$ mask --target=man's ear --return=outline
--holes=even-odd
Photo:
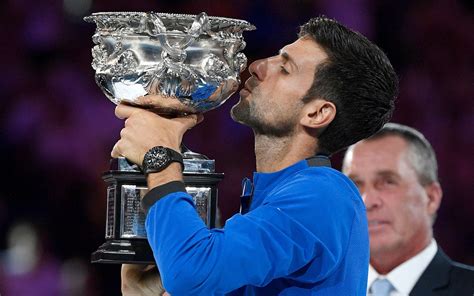
[[[323,99],[316,99],[312,101],[305,104],[302,111],[302,117],[300,121],[300,124],[308,128],[315,129],[322,129],[326,127],[334,120],[336,113],[336,106],[331,102],[327,101]]]
[[[431,215],[435,215],[440,206],[443,194],[442,188],[438,182],[434,182],[432,183],[424,186],[424,188],[428,197],[428,201],[427,208],[429,214]]]

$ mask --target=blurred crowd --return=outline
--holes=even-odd
[[[117,139],[123,123],[114,117],[114,105],[108,101],[94,82],[94,74],[90,65],[92,41],[95,26],[81,20],[85,16],[96,11],[148,11],[186,13],[206,12],[211,15],[245,19],[256,25],[257,31],[245,33],[247,47],[244,51],[250,61],[277,53],[281,46],[294,40],[301,24],[311,17],[323,14],[333,18],[362,33],[379,45],[389,56],[400,77],[400,92],[393,121],[416,127],[429,139],[438,155],[440,181],[444,189],[444,198],[435,228],[435,238],[452,259],[474,265],[474,229],[472,225],[474,182],[474,36],[474,5],[472,1],[441,1],[307,0],[284,1],[280,0],[187,1],[111,0],[4,0],[0,5],[2,70],[0,82],[1,158],[0,217],[0,292],[2,296],[19,295],[118,295],[120,287],[119,265],[93,265],[89,263],[90,254],[104,241],[105,217],[105,185],[100,176],[108,167],[111,148]],[[236,124],[230,119],[229,110],[239,97],[235,95],[220,108],[206,114],[203,122],[185,137],[187,146],[216,160],[217,171],[226,173],[219,187],[219,205],[224,221],[238,210],[241,178],[252,174],[254,166],[251,130]],[[340,155],[335,155],[336,168],[340,168]]]

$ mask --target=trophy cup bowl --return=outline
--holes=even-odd
[[[96,31],[93,36],[92,61],[96,82],[107,98],[116,104],[125,103],[148,109],[158,114],[172,117],[195,113],[202,113],[218,107],[226,101],[237,89],[240,83],[240,73],[246,68],[247,60],[242,51],[246,45],[242,35],[244,31],[255,30],[254,26],[243,20],[208,16],[203,12],[198,15],[145,12],[98,12],[84,18],[87,22],[96,23]],[[145,215],[140,206],[140,200],[147,191],[146,179],[138,166],[130,163],[124,158],[113,160],[110,170],[104,173],[103,178],[107,184],[107,205],[105,242],[92,256],[92,263],[128,263],[147,264],[154,263],[153,255],[146,239]],[[214,172],[214,161],[200,154],[192,152],[183,147],[184,167],[183,175],[187,191],[193,197],[198,214],[209,228],[215,227],[217,206],[217,184],[223,178],[223,174]]]
[[[252,30],[256,28],[246,21],[220,17],[210,17],[203,13],[196,15],[143,12],[100,12],[84,18],[88,22],[93,22],[98,26],[92,40],[95,44],[92,50],[93,61],[91,66],[96,70],[95,78],[97,83],[106,96],[116,104],[123,102],[155,110],[162,113],[201,113],[218,107],[236,91],[240,82],[240,73],[246,68],[247,60],[242,51],[246,45],[241,34],[245,31]]]

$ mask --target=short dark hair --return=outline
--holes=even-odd
[[[321,16],[310,20],[300,28],[299,38],[310,37],[324,50],[328,58],[317,67],[312,85],[303,99],[305,103],[315,99],[324,99],[336,105],[336,115],[334,119],[318,137],[318,153],[332,154],[360,140],[370,136],[379,130],[391,117],[393,111],[395,99],[398,93],[398,78],[389,60],[382,50],[362,35],[347,28],[332,19]]]
[[[408,144],[408,151],[407,155],[409,163],[412,165],[416,173],[420,184],[424,186],[438,181],[438,168],[436,155],[429,141],[417,130],[408,126],[395,123],[386,123],[381,130],[366,140],[374,140],[390,136],[397,136],[403,139]]]

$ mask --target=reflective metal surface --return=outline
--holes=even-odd
[[[120,233],[119,238],[124,239],[134,239],[138,238],[145,239],[147,238],[145,225],[146,215],[140,205],[140,196],[143,197],[148,192],[148,188],[145,186],[138,186],[131,184],[124,184],[121,188],[121,195],[114,198],[121,198],[120,223]],[[197,211],[199,215],[208,226],[211,218],[211,201],[212,187],[205,187],[187,186],[186,190],[193,199]],[[110,213],[107,217],[107,225],[114,223],[114,213]],[[105,238],[113,238],[113,236],[107,237],[107,233]]]
[[[154,109],[162,113],[204,112],[219,106],[236,91],[240,82],[239,74],[246,68],[247,60],[242,51],[246,45],[241,34],[245,31],[252,30],[256,28],[246,21],[219,17],[210,17],[203,13],[197,15],[133,12],[104,12],[92,14],[84,19],[89,22],[94,22],[97,26],[93,39],[95,45],[92,50],[93,61],[92,66],[96,72],[95,78],[97,83],[108,98],[117,104],[123,101],[147,108]]]

